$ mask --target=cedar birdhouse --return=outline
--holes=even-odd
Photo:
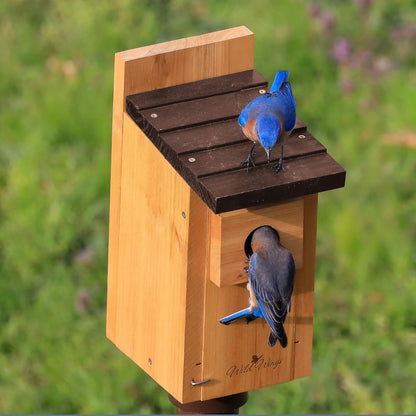
[[[318,192],[345,186],[345,171],[327,152],[299,119],[285,146],[285,171],[274,175],[263,151],[256,154],[256,167],[247,172],[240,164],[250,150],[251,142],[245,138],[236,119],[246,104],[269,88],[266,79],[253,69],[254,35],[245,26],[117,53],[115,59],[109,249],[107,335],[111,341],[181,403],[215,398],[285,382],[309,375],[311,371],[315,256]],[[246,283],[244,243],[250,232],[257,227],[266,224],[278,229],[283,244],[292,251],[296,266],[295,284],[291,310],[285,324],[289,345],[284,349],[278,344],[271,349],[267,344],[269,327],[263,318],[250,323],[238,322],[226,327],[218,319],[248,306]],[[292,78],[292,85],[296,98],[296,80]]]

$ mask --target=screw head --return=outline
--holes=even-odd
[[[149,116],[152,118],[156,118],[159,116],[155,113],[153,113]]]
[[[185,220],[186,218],[186,213],[184,212],[182,212],[182,216]]]
[[[307,137],[305,135],[301,134],[298,136],[300,139],[304,139]]]
[[[149,365],[152,365],[152,361],[151,358],[148,358],[148,361]]]
[[[261,94],[265,94],[266,92],[266,90],[262,89],[260,89],[259,92]]]
[[[192,163],[196,161],[197,160],[193,157],[191,157],[187,160],[191,163]]]

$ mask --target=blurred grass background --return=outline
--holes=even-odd
[[[71,0],[3,0],[0,5],[0,413],[174,413],[165,392],[105,338],[106,283],[113,69],[114,52],[244,24],[255,33],[255,67],[271,81],[277,68],[289,69],[299,116],[347,172],[346,188],[320,194],[317,252],[313,369],[311,377],[250,393],[244,413],[416,413],[416,95],[416,3],[411,0],[276,1],[128,0]]]

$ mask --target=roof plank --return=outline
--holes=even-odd
[[[295,129],[286,141],[284,150],[285,170],[275,174],[271,168],[280,155],[280,149],[273,149],[271,163],[267,163],[265,152],[257,145],[255,159],[256,167],[248,170],[240,164],[245,160],[252,144],[244,135],[237,121],[238,115],[247,103],[267,89],[267,82],[257,71],[253,70],[132,95],[126,98],[126,108],[128,113],[174,168],[201,198],[214,213],[219,213],[254,206],[278,202],[308,194],[344,187],[346,172],[327,152],[326,148],[317,139],[312,136],[303,122],[297,119]]]

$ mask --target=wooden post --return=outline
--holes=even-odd
[[[239,408],[243,406],[248,400],[248,392],[240,393],[214,399],[183,404],[177,401],[173,396],[169,395],[169,399],[177,408],[177,413],[180,414],[239,414]]]

